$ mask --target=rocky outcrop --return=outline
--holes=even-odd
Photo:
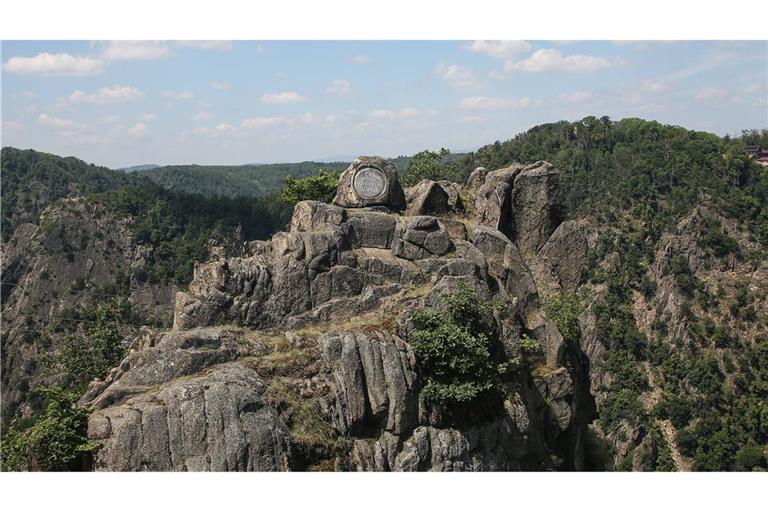
[[[249,244],[240,257],[216,256],[210,261],[197,264],[189,290],[177,294],[173,332],[140,331],[128,356],[104,381],[94,382],[80,404],[95,409],[89,427],[90,437],[101,444],[96,459],[97,469],[185,469],[189,470],[304,469],[310,465],[365,470],[437,470],[448,471],[576,468],[580,461],[579,435],[591,418],[578,410],[583,377],[557,328],[540,306],[537,278],[519,244],[558,260],[550,266],[563,286],[575,286],[581,276],[578,228],[549,226],[557,216],[528,211],[533,200],[556,201],[551,165],[541,163],[531,166],[517,165],[486,174],[479,190],[461,191],[456,184],[422,182],[422,192],[409,191],[409,208],[404,216],[356,202],[352,208],[306,200],[296,205],[289,231],[276,234],[270,241]],[[525,362],[493,416],[459,420],[420,398],[419,365],[409,344],[413,312],[424,307],[443,308],[444,298],[460,284],[470,285],[483,300],[504,299],[498,320],[502,355],[519,364],[523,357],[522,337],[536,338],[539,350],[525,355]],[[361,159],[352,165],[339,187],[338,202],[346,204],[355,170],[384,162]],[[424,211],[433,190],[452,217],[409,214]],[[478,218],[456,216],[462,195],[474,195]],[[536,236],[519,233],[526,225],[535,228]],[[558,234],[538,244],[550,229]],[[543,209],[554,213],[558,207],[551,203]]]
[[[521,253],[528,259],[532,258],[546,242],[558,226],[565,220],[564,199],[559,173],[552,165],[546,162],[538,162],[528,166],[516,164],[506,168],[487,173],[482,185],[478,187],[475,196],[475,205],[478,223],[497,229],[509,237],[518,247]],[[477,184],[483,172],[476,170],[470,180]]]
[[[165,383],[155,390],[131,397],[123,403],[96,411],[89,418],[88,437],[99,445],[94,462],[95,469],[106,471],[284,471],[290,469],[291,451],[289,431],[263,397],[266,387],[255,371],[239,363],[217,365],[203,373]]]
[[[430,180],[423,180],[412,187],[405,188],[405,194],[407,205],[406,213],[410,215],[428,215],[444,213],[455,211],[463,211],[463,204],[458,186],[454,183],[446,181],[441,181],[437,182]]]
[[[399,211],[405,208],[405,196],[398,179],[397,170],[391,162],[381,157],[371,156],[360,156],[353,161],[340,177],[336,195],[332,204],[349,208],[379,206],[383,206],[395,211]]]

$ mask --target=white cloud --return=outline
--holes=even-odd
[[[719,99],[723,98],[727,94],[724,90],[712,87],[708,87],[698,90],[694,97],[697,101],[705,101]]]
[[[572,103],[576,103],[588,100],[592,98],[593,94],[588,91],[576,91],[571,93],[564,93],[559,95],[559,99],[565,102]]]
[[[226,123],[219,123],[215,128],[216,131],[220,133],[231,131],[235,130],[235,127],[233,125]]]
[[[220,91],[227,90],[231,88],[230,84],[223,83],[216,81],[214,81],[210,84],[213,89]]]
[[[393,111],[389,110],[381,109],[374,110],[369,113],[369,117],[375,119],[407,119],[412,118],[418,115],[418,110],[412,107],[408,107],[402,109],[398,111]]]
[[[182,40],[178,41],[175,41],[175,45],[181,47],[185,47],[203,50],[218,50],[222,51],[231,50],[233,46],[232,41],[224,40]]]
[[[558,49],[540,49],[527,58],[517,62],[510,60],[506,61],[504,67],[506,72],[520,71],[527,72],[563,71],[574,72],[586,72],[595,71],[609,67],[612,65],[611,61],[605,58],[586,55],[576,55],[564,56]]]
[[[110,61],[137,60],[155,60],[167,58],[171,55],[171,50],[167,43],[160,41],[110,41],[102,51],[101,55],[103,59]]]
[[[191,120],[199,121],[203,121],[211,119],[213,116],[210,112],[202,111],[195,114],[191,117]]]
[[[345,95],[349,93],[351,89],[351,85],[349,81],[341,79],[342,80],[334,80],[325,90],[326,93],[338,95]]]
[[[507,59],[517,54],[528,51],[531,47],[530,42],[519,40],[513,40],[491,41],[478,40],[471,43],[467,48],[473,51],[485,54],[495,58],[503,59]]]
[[[308,99],[295,92],[291,91],[284,91],[286,92],[273,93],[269,93],[265,94],[260,98],[263,103],[274,104],[278,104],[293,103],[305,101]]]
[[[299,119],[300,122],[304,124],[310,124],[316,122],[317,120],[316,116],[309,112],[303,114]]]
[[[359,64],[366,64],[370,62],[371,60],[368,56],[364,55],[358,55],[351,58],[352,62]]]
[[[641,90],[645,92],[657,93],[663,91],[667,89],[667,85],[663,82],[656,80],[645,80],[641,85]]]
[[[144,122],[139,122],[129,129],[128,128],[128,133],[133,136],[140,136],[146,133],[147,128],[147,124],[143,123]]]
[[[55,128],[61,130],[73,130],[82,127],[82,125],[79,125],[72,120],[68,119],[65,119],[47,115],[48,114],[40,114],[38,117],[38,124]]]
[[[488,85],[476,77],[471,69],[458,65],[446,65],[441,63],[437,66],[436,71],[441,77],[449,83],[452,88],[459,90],[465,90],[482,89]]]
[[[176,101],[182,101],[191,100],[195,97],[193,93],[185,91],[165,91],[161,93],[163,97]]]
[[[6,72],[18,74],[65,75],[85,76],[98,74],[102,72],[105,64],[101,60],[87,57],[75,56],[65,53],[52,54],[48,53],[41,53],[33,57],[13,57],[4,63],[3,68]]]
[[[291,121],[287,118],[282,116],[278,116],[276,117],[255,117],[246,119],[241,122],[241,127],[251,129],[256,128],[260,128],[278,125],[288,124]]]
[[[335,114],[329,114],[324,118],[322,126],[327,128],[335,125],[339,118],[339,116]]]
[[[481,96],[463,97],[460,103],[461,108],[479,110],[492,110],[510,108],[524,108],[532,106],[537,106],[541,104],[541,100],[532,99],[528,97],[524,97],[517,99],[509,99]]]
[[[106,103],[116,103],[133,101],[145,95],[139,90],[130,86],[114,85],[116,86],[101,88],[96,92],[88,94],[78,90],[74,91],[68,98],[69,102],[74,104],[81,103],[101,104]]]

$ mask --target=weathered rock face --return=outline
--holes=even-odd
[[[564,198],[559,173],[552,165],[546,162],[538,162],[528,166],[516,164],[506,168],[487,173],[484,182],[477,190],[475,201],[478,222],[499,230],[510,238],[517,246],[526,259],[533,257],[549,238],[554,231],[564,220]],[[476,171],[470,179],[474,182],[478,182],[483,171]]]
[[[396,169],[390,161],[380,157],[370,157],[362,156],[355,159],[340,177],[337,192],[332,204],[348,208],[378,206],[384,206],[394,211],[399,211],[405,208],[405,198],[403,190],[399,183]]]
[[[166,334],[144,329],[134,341],[130,355],[102,382],[94,382],[80,403],[95,409],[89,427],[90,437],[102,444],[96,458],[97,469],[278,470],[307,468],[310,464],[360,470],[433,470],[456,471],[576,468],[580,461],[579,434],[590,420],[577,409],[583,379],[558,329],[540,306],[537,279],[517,241],[529,249],[537,245],[517,227],[535,225],[538,238],[549,230],[542,218],[526,210],[534,199],[556,200],[550,188],[545,164],[527,167],[519,165],[487,174],[475,197],[480,222],[455,215],[461,196],[458,184],[424,183],[424,191],[435,190],[454,218],[425,215],[396,215],[356,202],[351,208],[308,201],[297,204],[288,232],[276,234],[269,242],[250,244],[240,257],[220,257],[198,264],[188,291],[177,293],[174,330]],[[517,374],[496,416],[464,424],[450,423],[438,406],[420,399],[421,381],[409,338],[412,312],[425,307],[441,307],[444,297],[462,283],[474,288],[482,299],[504,298],[504,309],[499,315],[500,351],[512,360],[522,356],[522,335],[538,339],[541,349],[525,359],[535,366]],[[542,242],[540,252],[557,261],[552,272],[566,287],[580,280],[582,259],[569,253],[580,239],[566,226],[558,235]],[[355,171],[380,162],[362,159],[349,168],[337,195],[338,203],[348,204]],[[407,212],[424,210],[427,201]]]
[[[172,381],[153,391],[133,396],[121,404],[99,410],[89,417],[88,436],[100,445],[94,464],[97,470],[112,471],[284,471],[290,468],[291,451],[289,432],[276,413],[261,397],[267,387],[254,370],[236,362],[215,366],[201,374]]]
[[[32,398],[31,390],[38,386],[53,384],[52,377],[43,376],[41,358],[55,350],[61,336],[44,328],[67,313],[67,309],[83,302],[91,289],[111,284],[118,272],[140,274],[150,250],[134,240],[129,229],[129,219],[116,217],[100,206],[81,198],[57,201],[42,213],[39,225],[27,224],[20,226],[2,248],[3,309],[2,336],[3,349],[2,366],[2,411],[18,410],[25,417],[33,412],[29,402]],[[149,323],[168,324],[172,317],[172,297],[176,290],[170,285],[154,285],[131,278],[128,303],[132,311]],[[100,296],[105,302],[110,296]]]
[[[582,273],[586,267],[588,250],[586,226],[575,221],[565,221],[558,227],[530,262],[530,268],[534,274],[537,286],[542,293],[549,295],[562,291],[573,292],[578,288],[582,281]]]
[[[452,211],[463,211],[463,205],[457,184],[446,181],[437,182],[430,180],[423,180],[414,186],[405,189],[405,194],[407,205],[407,214],[412,215],[427,215],[444,213]]]

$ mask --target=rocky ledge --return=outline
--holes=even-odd
[[[173,331],[158,333],[145,328],[134,341],[128,356],[104,381],[94,382],[80,403],[92,409],[88,436],[99,445],[94,462],[96,470],[479,470],[580,469],[584,431],[591,418],[582,404],[585,378],[578,347],[569,346],[541,306],[539,293],[573,289],[579,285],[587,251],[586,228],[564,220],[560,174],[551,164],[540,162],[529,166],[517,165],[490,172],[478,168],[466,186],[445,182],[423,182],[404,191],[390,183],[386,189],[397,205],[393,210],[382,204],[354,208],[308,201],[297,204],[288,232],[277,233],[270,241],[247,243],[241,255],[198,263],[189,291],[177,293]],[[436,305],[462,282],[484,298],[506,298],[497,320],[505,357],[513,359],[521,356],[521,337],[535,338],[541,347],[529,371],[520,371],[495,416],[458,424],[420,396],[421,382],[409,340],[410,316],[419,309]],[[375,164],[389,170],[380,160],[360,159],[358,166]],[[349,191],[339,191],[346,204],[354,204]]]

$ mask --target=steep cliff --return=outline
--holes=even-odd
[[[580,345],[567,341],[541,304],[536,281],[550,279],[550,285],[571,289],[578,285],[584,262],[577,253],[586,243],[586,234],[562,226],[562,195],[556,169],[544,162],[489,173],[479,190],[445,183],[475,205],[476,216],[442,206],[440,216],[394,214],[385,208],[345,208],[309,201],[297,204],[288,232],[278,233],[269,242],[252,242],[239,257],[217,257],[197,265],[188,291],[176,293],[174,329],[165,333],[146,329],[133,341],[130,354],[103,382],[94,382],[80,403],[92,409],[88,436],[97,443],[95,470],[274,470],[331,469],[370,470],[477,470],[582,469],[584,435],[594,413]],[[423,397],[424,376],[411,344],[414,312],[441,305],[443,298],[462,286],[472,289],[479,300],[504,299],[496,318],[501,358],[516,367],[507,374],[501,406],[490,414],[455,415]],[[539,264],[540,280],[527,264],[542,250],[554,261]],[[409,192],[409,214],[430,203]],[[420,186],[429,195],[433,186]]]

